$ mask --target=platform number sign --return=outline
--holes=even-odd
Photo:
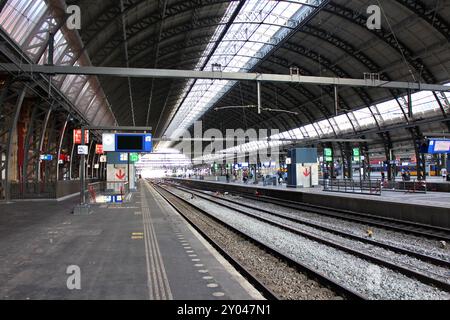
[[[353,148],[353,161],[355,162],[359,162],[361,159],[360,149],[358,148]]]
[[[324,151],[324,158],[325,162],[332,162],[333,160],[333,153],[331,148],[325,148]]]

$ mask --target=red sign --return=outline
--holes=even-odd
[[[103,145],[101,144],[96,144],[96,154],[101,155],[104,153],[103,150]]]
[[[126,175],[123,171],[122,173],[122,169],[121,168],[117,174],[116,172],[116,176],[119,180],[123,180],[125,177]]]
[[[74,129],[73,132],[73,138],[74,144],[82,144],[81,141],[81,133],[82,135],[81,129]],[[85,144],[88,144],[89,142],[89,130],[85,130]]]
[[[311,171],[310,173],[309,171],[306,167],[305,170],[303,173],[303,174],[305,177],[309,177],[311,175]]]
[[[60,154],[59,160],[67,162],[70,162],[70,155],[62,154]]]

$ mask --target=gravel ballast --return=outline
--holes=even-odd
[[[280,298],[286,300],[330,300],[343,299],[334,292],[285,263],[246,239],[213,220],[200,213],[188,208],[182,211],[190,221],[204,232],[219,245],[224,250],[250,272],[254,275],[267,287]]]
[[[293,259],[301,262],[325,274],[336,281],[340,282],[360,293],[373,299],[450,299],[450,293],[440,290],[394,271],[377,265],[349,254],[269,225],[253,218],[247,217],[234,211],[198,198],[190,199],[190,194],[173,189],[173,192],[183,197],[190,202],[209,212],[217,218],[258,240],[264,243],[277,247],[279,251],[287,255]]]

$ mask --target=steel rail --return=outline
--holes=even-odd
[[[208,194],[200,190],[196,190],[196,191],[219,200],[225,201],[237,205],[253,210],[288,220],[297,223],[302,224],[327,232],[346,238],[376,246],[399,253],[411,256],[421,260],[430,262],[437,265],[450,268],[450,261],[442,259],[400,247],[374,240],[355,235],[350,233],[331,228],[326,226],[299,218],[296,218],[291,216],[278,213],[258,207],[247,204],[222,197]],[[183,187],[172,185],[176,188],[190,192],[193,190]]]
[[[253,192],[244,192],[240,191],[238,195],[244,198],[277,205],[286,208],[314,213],[353,222],[364,223],[368,225],[385,229],[397,231],[438,240],[450,241],[450,229],[424,224],[391,218],[387,217],[377,216],[370,214],[321,206],[300,202],[261,195],[256,196]],[[229,192],[235,194],[237,192],[228,190],[218,184],[202,190]],[[193,185],[189,181],[183,185]]]
[[[203,196],[196,195],[201,198],[224,207],[240,213],[247,216],[289,232],[293,233],[311,240],[353,255],[376,264],[381,265],[395,271],[397,271],[407,276],[413,277],[425,283],[430,284],[450,292],[450,283],[431,277],[425,273],[410,269],[404,266],[401,266],[381,258],[376,257],[372,255],[348,246],[334,242],[314,234],[289,225],[266,218],[260,216],[231,206],[226,205],[210,198]],[[189,192],[188,190],[183,192]]]
[[[180,201],[181,199],[177,198],[172,194],[170,192],[159,186],[153,185],[154,190],[176,211],[198,232],[230,263],[254,285],[256,289],[257,289],[262,293],[264,297],[270,300],[280,300],[280,298],[262,283],[258,279],[254,274],[249,271],[236,260],[213,239],[204,231],[200,228],[183,212],[183,208],[181,208],[175,204],[173,200],[162,192],[161,193],[161,189],[170,194],[170,196],[174,197]],[[184,209],[186,209],[186,203],[184,203]],[[194,209],[198,210],[197,208]]]
[[[268,203],[275,204],[288,208],[297,210],[306,211],[332,217],[354,222],[363,223],[373,226],[389,230],[389,229],[402,232],[429,238],[433,238],[439,240],[450,241],[449,229],[395,219],[349,211],[330,208],[302,203],[298,203],[288,200],[283,200],[265,196],[244,195],[243,197]]]
[[[269,253],[293,266],[298,270],[316,279],[324,285],[331,288],[336,293],[355,300],[367,300],[368,298],[345,286],[339,283],[325,275],[302,263],[296,261],[272,247],[259,241],[247,234],[220,220],[211,214],[170,191],[165,188],[157,186],[174,197],[205,215],[206,216],[224,226],[239,235],[248,240]]]

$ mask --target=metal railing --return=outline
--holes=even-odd
[[[56,182],[29,182],[25,183],[11,183],[10,185],[11,195],[11,199],[23,200],[28,199],[52,199],[56,198]]]
[[[376,195],[381,196],[381,191],[382,189],[380,180],[364,180],[342,179],[327,179],[320,181],[324,188],[324,191],[346,193],[354,193],[361,194]]]
[[[382,185],[383,185],[383,191],[395,192],[412,193],[421,193],[426,194],[428,190],[427,184],[426,181],[417,180],[413,180],[411,181],[384,181]]]

